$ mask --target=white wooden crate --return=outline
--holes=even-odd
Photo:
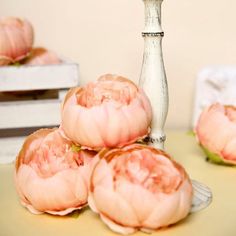
[[[236,106],[236,66],[226,66],[220,65],[222,66],[209,66],[201,70],[197,78],[196,87],[195,100],[194,109],[193,113],[192,126],[195,127],[200,114],[204,108],[214,103],[218,102],[225,105],[232,105]]]
[[[31,127],[54,126],[60,124],[60,105],[62,101],[67,90],[66,89],[62,89],[58,91],[58,97],[53,99],[54,98],[48,99],[42,99],[19,101],[8,101],[0,102],[0,129],[27,128]]]
[[[35,65],[19,66],[6,66],[0,68],[0,92],[12,91],[33,90],[57,89],[66,88],[72,87],[78,85],[79,80],[78,75],[78,65],[74,63],[69,63],[64,63],[52,65],[43,65],[39,66]]]
[[[48,127],[60,125],[60,106],[67,90],[72,87],[78,86],[79,80],[78,65],[74,63],[66,63],[54,65],[30,66],[9,66],[0,68],[0,130],[1,134],[0,143],[0,163],[7,163],[14,160],[17,153],[25,137],[3,137],[5,131],[9,130],[36,127]]]

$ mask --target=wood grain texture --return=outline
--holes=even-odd
[[[163,59],[162,52],[162,35],[163,37],[161,26],[161,6],[162,0],[144,0],[145,8],[145,27],[143,32],[144,42],[144,46],[143,61],[140,79],[139,83],[146,93],[150,100],[152,106],[153,116],[151,127],[151,132],[149,136],[148,143],[153,146],[159,148],[163,149],[165,140],[164,127],[167,115],[168,107],[168,89],[166,76]]]
[[[33,90],[54,89],[67,88],[77,86],[79,82],[78,69],[78,65],[74,63],[64,63],[55,65],[50,65],[34,66],[36,65],[28,66],[8,66],[0,68],[0,92],[12,91]]]

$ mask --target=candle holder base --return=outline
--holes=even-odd
[[[207,186],[206,185],[195,180],[191,180],[193,187],[194,192],[193,196],[192,205],[190,213],[193,213],[201,210],[205,208],[210,205],[211,201],[212,203],[212,198],[213,198],[211,189]]]

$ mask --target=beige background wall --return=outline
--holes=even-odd
[[[0,16],[16,16],[28,18],[35,27],[35,45],[44,46],[57,52],[80,64],[81,84],[95,79],[101,74],[109,72],[125,75],[137,83],[140,72],[142,59],[143,43],[140,33],[143,27],[143,4],[141,0],[69,0],[1,0],[0,7]],[[211,64],[236,64],[236,0],[165,0],[163,4],[163,26],[165,33],[163,44],[164,57],[169,86],[170,100],[169,113],[167,123],[167,128],[189,128],[191,121],[195,79],[198,72],[202,67]]]

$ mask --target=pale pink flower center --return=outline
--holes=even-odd
[[[154,193],[161,192],[168,193],[176,191],[181,182],[183,178],[179,172],[174,166],[171,161],[164,157],[160,155],[151,154],[153,153],[148,150],[139,150],[128,154],[126,153],[114,159],[117,160],[112,164],[114,172],[115,182],[124,179],[124,178],[134,184],[140,185]]]
[[[68,169],[76,169],[80,166],[84,164],[84,160],[82,159],[80,153],[72,151],[71,146],[73,145],[69,141],[65,141],[58,133],[53,132],[47,136],[43,141],[38,149],[34,152],[34,158],[29,162],[29,166],[31,166],[41,177],[46,178],[55,175],[57,172]]]
[[[129,83],[125,82],[104,81],[100,81],[96,83],[91,83],[87,85],[81,93],[77,95],[77,100],[78,104],[82,105],[82,106],[90,108],[91,107],[100,105],[104,103],[112,100],[118,102],[118,103],[128,105],[131,101],[131,100],[135,98],[137,94],[137,89],[133,86],[129,85]]]

